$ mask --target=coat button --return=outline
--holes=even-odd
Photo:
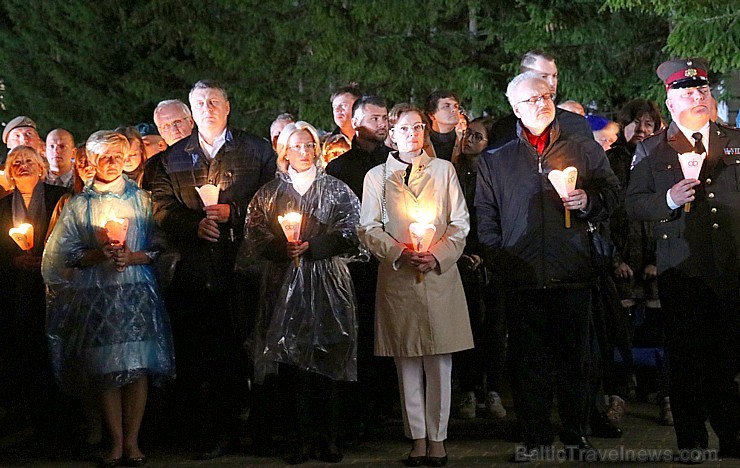
[[[710,184],[712,183],[712,179],[711,178],[707,178],[706,180],[706,184]]]
[[[714,223],[712,226],[713,229],[718,229],[719,226],[718,223]]]
[[[672,167],[673,166],[669,164],[668,166],[667,164],[667,169],[671,169]]]
[[[712,214],[716,214],[717,212],[717,208],[711,208],[711,212]]]
[[[712,192],[711,191],[708,195],[708,199],[709,198],[711,199],[715,197],[715,194]]]
[[[662,237],[662,239],[668,239],[668,235],[667,234],[663,234]]]

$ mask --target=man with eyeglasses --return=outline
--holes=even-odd
[[[148,154],[143,166],[143,175],[141,183],[142,188],[151,192],[154,178],[162,156],[166,148],[191,135],[194,125],[190,109],[186,104],[176,98],[159,102],[155,108],[153,114],[153,119],[155,123],[156,129],[163,140],[165,148],[149,157]],[[146,144],[146,137],[140,129],[140,133]],[[146,126],[151,124],[140,124]]]
[[[655,222],[654,233],[657,245],[658,287],[662,309],[666,315],[666,335],[670,364],[670,400],[679,449],[708,449],[708,436],[705,424],[707,417],[719,439],[721,457],[740,458],[740,293],[740,131],[710,122],[711,93],[709,86],[707,62],[699,57],[664,62],[657,69],[657,74],[664,83],[667,93],[666,105],[672,117],[670,127],[638,143],[626,196],[627,214],[636,220]],[[698,176],[684,173],[693,167],[699,169]]]
[[[429,135],[436,157],[450,161],[455,161],[460,153],[462,142],[462,135],[456,131],[456,127],[460,119],[460,101],[458,96],[451,91],[445,90],[436,90],[430,94],[427,98],[425,111],[432,126]]]
[[[520,74],[529,71],[537,74],[546,81],[554,100],[557,95],[559,75],[554,57],[540,50],[531,50],[524,55],[520,63]],[[580,135],[593,138],[590,126],[583,116],[557,106],[556,113],[561,131],[566,134]],[[517,117],[512,113],[496,121],[489,142],[489,149],[495,149],[510,141],[517,139]]]
[[[276,176],[276,158],[268,141],[228,126],[230,103],[225,89],[213,80],[202,80],[195,84],[188,95],[197,131],[175,143],[164,154],[153,182],[154,221],[181,255],[168,293],[177,357],[179,389],[190,391],[190,405],[182,410],[192,416],[190,430],[199,436],[202,460],[222,456],[238,435],[240,406],[247,386],[244,364],[240,359],[246,318],[244,310],[238,310],[234,305],[243,302],[256,303],[258,287],[254,277],[249,284],[233,273],[236,254],[242,241],[247,206],[259,187]],[[195,189],[208,184],[220,188],[217,203],[206,207]]]
[[[539,73],[525,72],[511,80],[506,95],[518,120],[518,138],[497,149],[480,155],[475,201],[479,241],[484,248],[485,261],[505,292],[509,337],[508,351],[516,416],[524,438],[524,445],[516,449],[514,461],[535,461],[550,449],[554,438],[550,418],[553,397],[552,382],[552,366],[556,369],[559,413],[563,427],[560,438],[574,460],[598,456],[586,437],[590,402],[590,352],[591,290],[595,277],[592,269],[588,223],[607,218],[617,203],[618,180],[611,170],[602,149],[592,138],[562,134],[557,117],[551,89]],[[575,167],[578,172],[575,188],[561,198],[549,179],[550,172]],[[564,219],[569,211],[571,222],[569,227]]]

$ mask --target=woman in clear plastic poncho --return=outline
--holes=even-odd
[[[152,247],[153,223],[151,203],[148,195],[122,174],[124,159],[130,146],[123,135],[109,131],[100,131],[91,135],[86,145],[89,162],[97,168],[95,177],[87,181],[84,190],[67,203],[49,238],[42,262],[42,271],[47,288],[47,333],[55,375],[64,389],[72,393],[95,392],[102,395],[103,412],[111,434],[112,447],[102,464],[112,467],[122,462],[136,467],[146,461],[138,446],[138,435],[147,397],[147,377],[151,376],[156,384],[174,375],[174,358],[169,320],[158,292],[153,271],[149,265],[158,252]],[[115,219],[129,224],[119,232],[110,221]]]
[[[245,238],[237,263],[238,270],[258,260],[263,261],[262,302],[249,348],[253,356],[256,382],[263,382],[267,374],[281,373],[294,377],[297,406],[299,439],[290,463],[306,462],[311,449],[310,433],[317,432],[319,445],[314,446],[314,455],[323,461],[338,462],[342,458],[335,445],[336,430],[335,381],[356,381],[356,300],[347,264],[348,258],[361,254],[356,229],[359,219],[359,200],[345,183],[326,174],[321,167],[319,139],[314,128],[306,122],[296,122],[285,127],[278,140],[278,176],[259,190],[250,203],[245,224]],[[278,219],[290,212],[301,213],[299,242],[289,242]],[[263,443],[267,431],[260,421]]]

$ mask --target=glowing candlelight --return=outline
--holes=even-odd
[[[127,230],[129,225],[129,219],[121,219],[114,216],[114,217],[106,221],[104,228],[111,244],[116,244],[123,245],[126,239]]]
[[[207,184],[200,187],[196,187],[196,191],[197,191],[205,207],[213,205],[218,204],[218,200],[220,191],[219,187],[211,184]]]
[[[12,228],[9,230],[9,234],[16,243],[23,251],[27,251],[33,248],[34,244],[34,234],[33,225],[25,223],[17,227]]]
[[[562,171],[558,170],[553,170],[548,174],[548,178],[561,198],[566,198],[569,192],[575,190],[578,172],[577,168],[571,166],[564,169]],[[571,228],[570,210],[565,209],[565,228]]]
[[[429,248],[436,231],[436,225],[429,223],[434,218],[425,213],[417,213],[416,222],[410,223],[409,228],[410,235],[412,240],[412,244],[416,252],[427,252]],[[419,272],[417,274],[417,282],[422,282],[424,278],[423,273]]]
[[[282,228],[287,241],[293,243],[300,242],[300,232],[302,216],[300,213],[294,212],[289,212],[282,216],[278,216],[278,221]],[[297,268],[299,265],[299,257],[294,257],[294,263]]]
[[[678,156],[682,171],[685,179],[699,179],[699,177],[706,153],[698,154],[694,152],[688,152],[686,153],[678,154]],[[691,202],[684,203],[684,212],[689,213],[691,206]]]

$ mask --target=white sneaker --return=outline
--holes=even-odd
[[[486,407],[487,413],[489,417],[497,419],[501,419],[505,418],[507,413],[505,408],[503,407],[501,399],[499,395],[495,392],[491,391],[492,392],[488,392],[486,399]]]
[[[661,425],[668,426],[673,426],[674,424],[670,402],[669,397],[664,397],[660,403],[659,410],[659,421]]]
[[[464,419],[476,419],[476,414],[477,400],[474,392],[467,392],[465,397],[459,405],[457,414],[459,418]]]
[[[626,410],[626,405],[624,400],[620,397],[616,395],[612,395],[609,399],[609,405],[606,413],[607,417],[612,424],[617,425],[620,421],[624,415]]]

